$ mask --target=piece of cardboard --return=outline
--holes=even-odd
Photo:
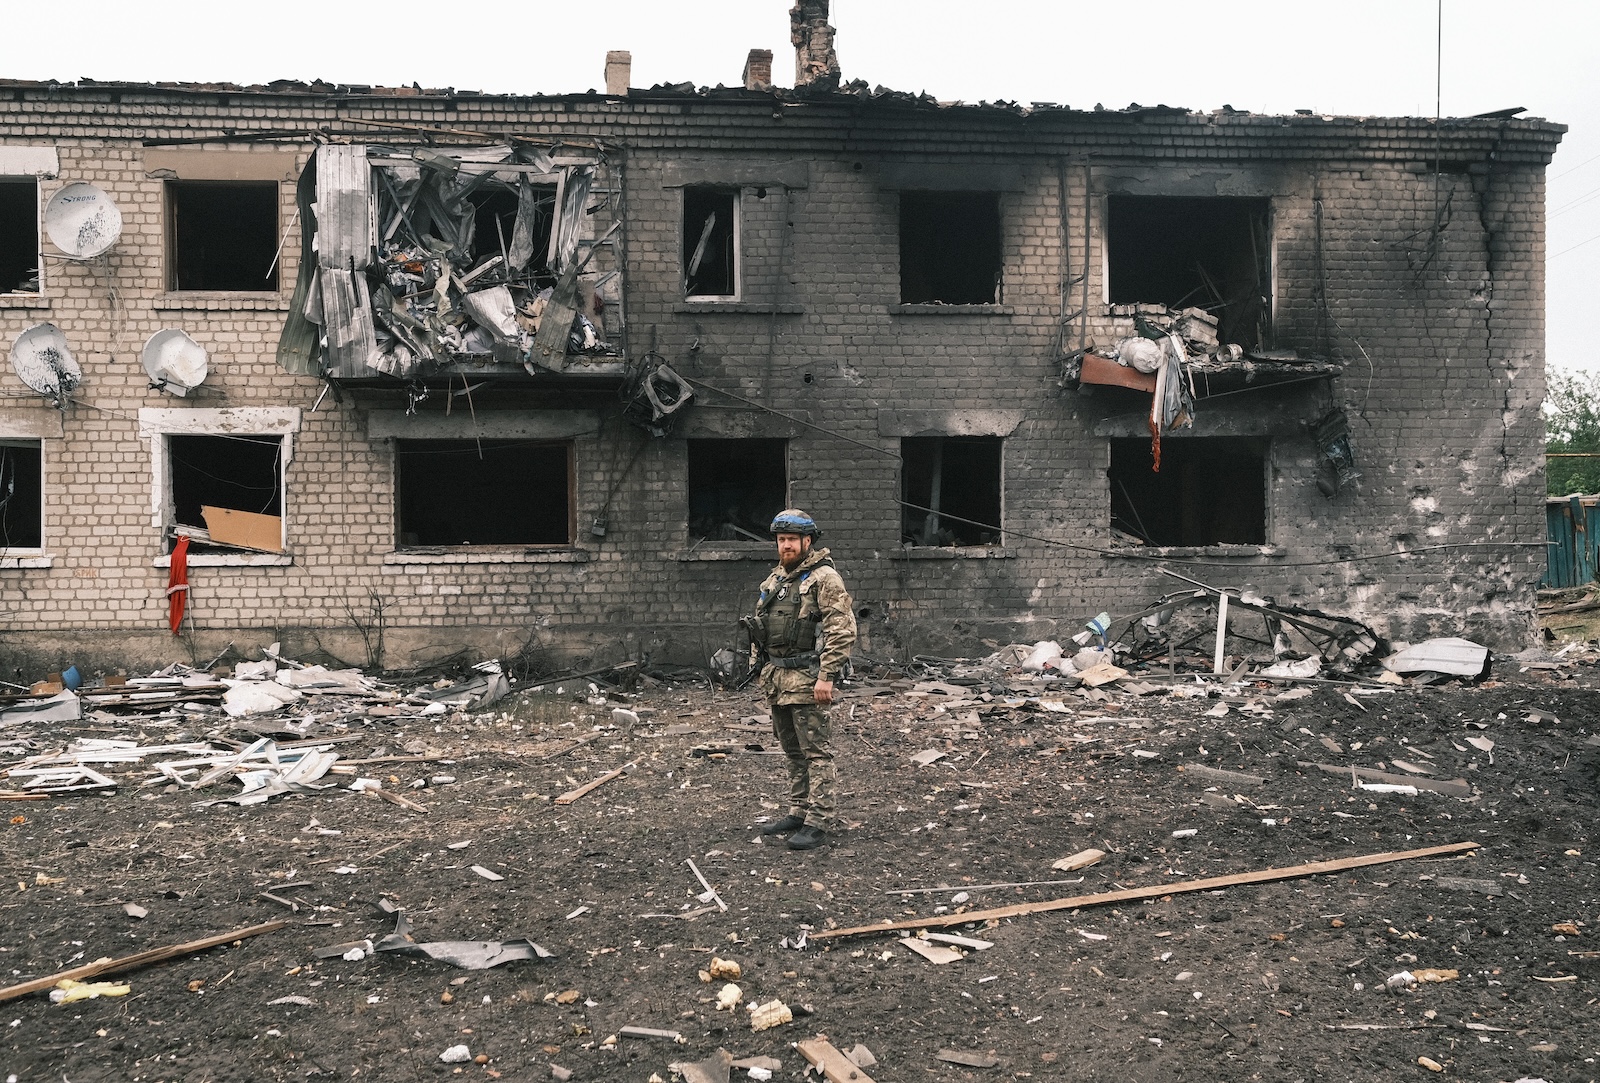
[[[202,505],[201,511],[212,543],[228,545],[274,553],[282,552],[282,522],[280,517]]]

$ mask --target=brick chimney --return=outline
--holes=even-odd
[[[606,52],[605,77],[606,94],[610,96],[627,96],[631,74],[631,52],[627,50],[614,50]]]
[[[790,12],[791,22],[791,38],[796,50],[796,89],[809,87],[824,91],[837,90],[841,75],[833,44],[835,28],[828,24],[829,0],[796,0]]]
[[[773,51],[765,49],[751,49],[748,55],[742,76],[744,86],[747,90],[760,91],[770,90],[772,85],[772,73]]]

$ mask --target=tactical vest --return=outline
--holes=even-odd
[[[804,589],[818,567],[833,566],[832,558],[826,558],[794,580],[787,580],[773,593],[764,592],[758,601],[757,612],[764,638],[763,646],[770,659],[780,668],[802,668],[816,662],[819,656],[819,625],[822,615],[815,590],[808,592]]]

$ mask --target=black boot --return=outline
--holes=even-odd
[[[795,831],[803,826],[805,821],[803,816],[791,814],[777,821],[762,827],[759,833],[765,835],[785,834]]]
[[[788,839],[787,845],[792,850],[806,850],[818,847],[825,841],[826,836],[822,829],[811,825],[804,825]]]

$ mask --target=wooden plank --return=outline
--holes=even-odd
[[[951,948],[925,942],[915,937],[909,937],[898,940],[900,946],[921,956],[934,965],[942,965],[958,961],[964,958],[962,953]]]
[[[862,1068],[857,1067],[826,1039],[821,1037],[797,1042],[795,1048],[812,1067],[818,1070],[829,1083],[875,1083]]]
[[[980,910],[864,926],[816,931],[809,935],[814,940],[923,928],[941,927],[1055,911],[1133,901],[1150,898],[1306,877],[1395,862],[1464,853],[1479,848],[1479,843],[1467,841],[1401,852],[1385,852],[1180,882]]]
[[[1222,782],[1242,786],[1253,786],[1262,785],[1267,781],[1264,777],[1206,766],[1199,764],[1185,764],[1178,767],[1179,772],[1188,776],[1214,782]]]
[[[1444,781],[1405,775],[1399,775],[1372,769],[1300,761],[1296,766],[1314,768],[1331,774],[1396,785],[1408,785],[1420,790],[1425,790],[1458,797],[1471,796],[1472,786],[1463,779]]]
[[[635,766],[640,761],[634,760],[556,798],[554,804],[559,805],[566,805],[571,804],[598,787],[620,776]]]
[[[199,952],[214,947],[262,934],[280,930],[288,925],[288,921],[278,920],[173,946],[154,949],[117,959],[106,959],[6,988],[0,990],[0,1001],[10,1000],[30,993],[43,991],[53,988],[64,979],[78,980],[103,974],[114,973]]]

